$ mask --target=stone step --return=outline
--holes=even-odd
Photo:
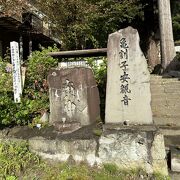
[[[170,106],[170,101],[172,100],[162,100],[165,102],[163,103],[159,101],[153,101],[157,103],[152,103],[154,102],[151,103],[152,107],[153,108],[161,111],[161,110],[165,111],[164,110],[169,112],[169,111],[173,113],[177,113],[175,112],[180,110],[180,106],[179,105],[180,103],[177,101],[176,105],[175,103],[174,105],[172,101]]]
[[[172,88],[173,87],[180,88],[180,81],[177,83],[171,83],[165,84],[155,83],[151,83],[150,86],[153,87],[161,87]]]
[[[162,99],[171,100],[177,100],[178,101],[179,100],[180,102],[180,94],[174,93],[173,93],[169,94],[171,93],[167,94],[162,93],[160,94],[153,94],[153,92],[151,96],[152,100],[155,99],[159,98],[160,96]]]
[[[150,77],[150,81],[154,81],[163,82],[176,82],[180,81],[180,79],[178,78],[161,78],[163,77],[157,78],[151,75]]]
[[[177,81],[180,79],[178,78],[165,78],[161,76],[156,75],[152,75],[151,73],[150,78],[152,80],[154,80],[161,81],[159,80],[164,81]]]
[[[158,126],[160,130],[161,133],[165,136],[180,136],[180,126]]]
[[[169,148],[170,149],[168,150],[172,150],[170,148],[173,147],[175,147],[179,149],[180,147],[180,135],[164,135],[165,146]],[[178,126],[178,128],[173,126],[172,129],[172,130],[176,131],[180,131],[177,129],[180,129],[180,126]],[[162,125],[161,128],[162,130]]]
[[[171,78],[167,79],[163,78],[155,78],[151,77],[150,80],[152,82],[165,83],[178,83],[179,81],[179,79],[177,78]]]
[[[175,85],[179,85],[180,81],[179,80],[177,81],[160,81],[156,80],[158,81],[150,80],[150,82],[151,86],[159,84],[157,85],[163,85],[167,86],[172,84]]]
[[[163,93],[153,93],[152,91],[151,95],[152,99],[158,98],[159,97],[167,99],[175,99],[180,100],[180,93],[170,93],[166,94],[162,92]]]
[[[153,120],[156,125],[167,125],[180,126],[180,117],[170,117],[156,116],[157,117],[153,116]]]
[[[170,107],[178,105],[179,107],[180,103],[180,99],[176,97],[170,99],[164,98],[163,98],[160,96],[159,96],[156,98],[152,97],[152,102],[151,103],[153,106],[158,105],[158,106],[162,106],[167,105],[165,106],[170,106]]]
[[[173,91],[173,89],[163,89],[165,88],[161,89],[154,87],[154,90],[152,87],[151,92],[151,94],[154,95],[165,95],[166,97],[166,95],[171,97],[171,95],[178,95],[179,97],[180,93],[180,89],[176,89],[176,87]]]
[[[158,90],[165,93],[169,93],[174,92],[178,93],[180,90],[180,84],[178,87],[176,84],[176,86],[172,84],[171,86],[156,85],[152,86],[151,87],[151,92],[156,92]]]
[[[169,173],[169,177],[170,175],[171,180],[180,180],[180,173],[170,171]]]
[[[176,85],[178,84],[163,85],[159,84],[155,84],[150,86],[151,90],[151,91],[155,91],[158,90],[156,89],[161,90],[167,93],[170,91],[170,92],[175,91],[175,92],[180,90],[180,84]]]
[[[167,87],[172,85],[177,86],[179,87],[180,81],[166,81],[168,82],[160,81],[155,81],[151,80],[150,83],[151,86],[155,86],[158,85],[163,86],[167,86]]]
[[[168,118],[168,116],[175,117],[179,116],[180,118],[180,107],[178,106],[167,106],[169,107],[165,106],[159,106],[161,105],[157,106],[159,105],[155,106],[152,106],[152,111],[154,112],[153,114],[159,113],[158,114],[158,116],[163,115],[167,116]]]

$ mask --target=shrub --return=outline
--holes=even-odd
[[[25,64],[27,69],[26,73],[26,77],[25,84],[21,100],[21,103],[18,104],[14,103],[13,97],[12,86],[12,70],[9,64],[9,56],[3,59],[0,59],[0,72],[2,77],[0,81],[0,125],[13,126],[18,124],[22,125],[26,125],[30,123],[34,120],[38,122],[38,120],[44,112],[49,110],[49,100],[47,78],[48,72],[50,68],[57,66],[58,60],[47,55],[48,52],[57,51],[59,50],[55,47],[50,47],[46,49],[44,48],[40,51],[34,51]],[[104,117],[105,104],[106,84],[106,74],[107,70],[106,63],[107,62],[106,58],[101,58],[102,62],[100,65],[96,65],[95,58],[88,58],[85,59],[92,69],[94,73],[98,86],[100,94],[101,104],[100,103],[101,109],[101,114],[102,120]]]
[[[46,49],[44,47],[41,51],[37,51],[33,52],[31,57],[29,57],[26,64],[27,70],[26,81],[21,100],[21,103],[18,104],[14,103],[12,88],[12,70],[9,64],[9,60],[8,56],[3,59],[0,59],[0,116],[0,125],[3,126],[3,125],[8,126],[13,126],[18,124],[23,125],[27,124],[32,121],[33,118],[38,117],[45,111],[48,110],[49,106],[48,101],[49,103],[48,96],[48,86],[46,80],[47,74],[49,69],[57,65],[57,59],[53,59],[52,57],[47,56],[47,52],[57,51],[56,47],[50,47]]]
[[[0,145],[0,178],[11,179],[16,179],[16,176],[18,176],[28,167],[34,164],[39,164],[39,158],[28,150],[28,144],[25,142],[1,142]]]

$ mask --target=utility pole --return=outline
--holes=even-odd
[[[172,24],[171,12],[170,5],[170,0],[158,0],[159,18],[160,37],[161,47],[161,63],[164,70],[166,70],[166,69],[171,62],[174,58],[176,54],[175,51],[173,35]]]

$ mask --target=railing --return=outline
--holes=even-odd
[[[88,62],[83,59],[78,59],[77,61],[73,60],[66,60],[66,58],[70,58],[85,57],[97,57],[94,59],[94,63],[98,66],[104,61],[102,59],[98,59],[99,56],[107,56],[107,48],[102,48],[100,49],[92,49],[80,50],[68,51],[54,52],[48,53],[48,55],[53,57],[61,59],[61,61],[58,65],[59,68],[64,67],[82,66],[89,67],[89,66]],[[65,58],[63,61],[62,58]]]
[[[48,53],[48,55],[53,57],[60,58],[66,58],[81,57],[89,57],[106,56],[107,54],[107,48],[102,48],[100,49],[90,49],[82,50],[66,51],[54,52]]]

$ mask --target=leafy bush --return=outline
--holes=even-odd
[[[13,84],[12,79],[12,67],[6,59],[2,59],[0,56],[0,86],[1,84],[0,92],[3,92],[12,91],[12,82]]]
[[[180,62],[180,53],[179,51],[176,55],[176,59]]]
[[[25,86],[23,92],[21,103],[18,104],[14,103],[13,97],[12,86],[12,70],[9,64],[9,56],[3,59],[0,59],[0,126],[4,125],[9,126],[20,124],[21,125],[27,124],[33,120],[31,119],[39,117],[44,111],[48,110],[49,106],[48,101],[49,103],[48,94],[48,87],[46,79],[49,69],[57,65],[57,60],[51,57],[47,56],[48,51],[49,52],[55,51],[59,50],[55,47],[52,48],[50,47],[47,49],[43,48],[42,51],[37,51],[33,52],[31,57],[29,57],[26,65],[27,69],[26,81]]]
[[[0,60],[0,71],[2,77],[0,81],[0,123],[2,127],[2,125],[11,126],[19,124],[22,125],[28,124],[28,123],[33,121],[33,118],[37,123],[39,118],[44,112],[49,110],[49,100],[47,79],[47,75],[50,68],[57,66],[58,60],[46,55],[48,52],[57,51],[59,50],[55,47],[50,47],[47,49],[43,48],[42,51],[36,51],[32,53],[31,57],[29,57],[25,65],[27,69],[26,73],[26,77],[25,84],[22,97],[21,99],[21,103],[18,104],[14,103],[13,97],[12,86],[12,68],[9,62],[9,56],[6,56],[6,58]],[[107,69],[106,64],[107,61],[106,58],[101,58],[102,61],[98,66],[94,58],[87,58],[86,61],[91,66],[95,76],[98,86],[100,94],[101,104],[101,114],[102,120],[104,117],[105,102],[106,86],[106,73]]]
[[[18,176],[28,167],[34,164],[39,164],[39,158],[28,150],[28,144],[25,142],[20,142],[16,141],[18,142],[1,142],[0,145],[0,178],[9,179],[16,179],[16,176]]]

